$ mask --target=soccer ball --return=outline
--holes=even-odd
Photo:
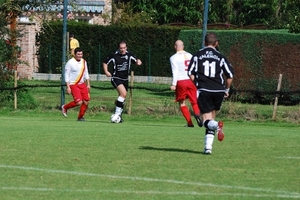
[[[121,119],[121,117],[117,114],[113,114],[111,117],[111,122],[114,123],[120,123]]]

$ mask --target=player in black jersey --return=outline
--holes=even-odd
[[[104,73],[105,73],[107,77],[111,77],[111,82],[114,87],[118,92],[119,95],[116,101],[115,115],[119,115],[121,117],[127,93],[128,87],[128,77],[131,65],[133,63],[140,65],[142,64],[142,61],[135,56],[135,55],[128,51],[127,50],[127,45],[125,41],[121,41],[119,44],[119,49],[113,54],[109,56],[104,60],[103,65]],[[108,70],[108,66],[111,62],[113,65],[113,74],[111,74]]]
[[[205,141],[204,154],[212,154],[212,146],[214,138],[215,132],[217,129],[219,141],[222,141],[224,137],[223,128],[223,121],[218,121],[220,122],[215,121],[216,111],[220,110],[223,99],[229,96],[229,90],[233,80],[234,71],[232,66],[229,62],[226,57],[221,54],[216,48],[218,45],[218,41],[217,36],[213,33],[207,33],[205,37],[205,47],[201,49],[196,53],[192,56],[188,69],[188,74],[191,79],[195,84],[198,89],[199,94],[198,97],[198,104],[201,109],[203,120],[203,124],[206,129],[205,136]]]

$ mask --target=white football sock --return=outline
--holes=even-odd
[[[206,134],[205,137],[205,149],[207,149],[212,150],[212,146],[214,139],[214,135],[210,134]]]
[[[124,100],[126,99],[120,96],[117,98],[117,101],[122,102],[126,101]]]
[[[119,115],[120,116],[121,116],[123,109],[121,107],[117,107],[117,105],[115,109],[115,114]]]
[[[115,110],[115,114],[119,114],[117,115],[121,116],[123,109],[124,108],[120,107],[116,106]],[[126,99],[120,96],[117,98],[117,101],[123,103],[124,105],[125,100]],[[121,103],[117,103],[117,105],[119,104]]]

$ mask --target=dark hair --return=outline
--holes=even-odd
[[[74,37],[74,35],[75,34],[71,33],[70,32],[69,37]]]
[[[119,44],[120,47],[120,44],[126,44],[127,47],[127,45],[126,41],[120,41]]]
[[[79,47],[78,47],[74,49],[74,54],[76,54],[78,52],[82,52],[83,50]]]
[[[205,36],[205,44],[206,46],[211,45],[215,45],[218,40],[218,39],[215,33],[207,33]]]

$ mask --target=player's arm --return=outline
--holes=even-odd
[[[111,74],[108,70],[108,64],[104,62],[103,64],[103,68],[104,72],[105,73],[107,77],[111,77]]]
[[[142,65],[142,61],[133,54],[130,52],[129,53],[130,59],[133,60],[136,65]]]
[[[142,61],[139,59],[137,59],[136,62],[137,65],[142,65]]]
[[[172,76],[173,74],[172,79],[172,84],[170,88],[172,90],[176,90],[177,81],[178,73],[178,67],[174,61],[174,57],[173,59],[171,56],[170,61],[172,72]]]
[[[91,87],[90,86],[90,80],[88,79],[85,80],[87,87],[87,88],[89,91]]]
[[[192,81],[193,83],[195,80],[195,72],[196,74],[195,70],[195,66],[197,65],[197,57],[195,56],[193,56],[190,61],[187,72],[188,75]]]
[[[231,64],[227,59],[228,58],[222,58],[220,64],[221,67],[224,73],[225,79],[226,79],[225,84],[225,97],[228,97],[229,95],[229,91],[233,80],[234,72],[233,68]]]
[[[191,75],[189,76],[192,82],[196,81],[195,80],[195,76],[193,75]]]
[[[85,82],[87,86],[87,89],[90,90],[90,82],[88,68],[87,63],[88,62],[84,61],[85,63],[85,67],[86,65],[85,70],[85,75],[84,73],[85,77],[83,78],[85,78]]]
[[[64,76],[66,85],[66,90],[67,94],[71,94],[70,81],[70,70],[71,72],[70,67],[71,67],[69,62],[67,62],[67,64],[65,66],[65,72]]]
[[[110,72],[108,70],[108,66],[111,61],[113,57],[112,56],[108,56],[104,61],[103,64],[103,68],[104,72],[107,77],[111,77],[112,76]]]
[[[228,97],[229,96],[229,92],[231,85],[233,81],[233,78],[227,78],[225,84],[225,96],[223,97]]]

